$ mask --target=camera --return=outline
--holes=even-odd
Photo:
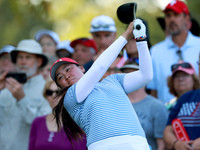
[[[7,77],[11,77],[15,79],[20,83],[25,83],[27,80],[26,74],[24,73],[9,73],[6,75],[6,79]]]

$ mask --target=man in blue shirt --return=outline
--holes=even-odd
[[[176,63],[180,60],[186,61],[192,63],[195,68],[197,75],[198,73],[198,67],[197,62],[199,58],[200,46],[200,38],[192,34],[189,30],[191,26],[190,16],[188,8],[184,2],[176,0],[174,0],[166,6],[165,10],[164,8],[165,18],[166,36],[165,40],[153,46],[150,51],[152,56],[153,72],[154,76],[153,79],[147,87],[151,90],[151,94],[161,100],[165,103],[172,99],[174,97],[169,92],[167,85],[167,77],[171,74],[170,67],[171,65]]]

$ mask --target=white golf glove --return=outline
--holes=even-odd
[[[141,40],[146,38],[146,28],[142,21],[143,20],[137,19],[134,21],[134,27],[133,34],[136,40]]]

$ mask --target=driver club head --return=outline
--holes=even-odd
[[[135,18],[136,20],[136,13],[137,7],[137,3],[126,3],[121,5],[120,5],[117,10],[117,16],[119,20],[123,23],[128,24],[134,20]]]

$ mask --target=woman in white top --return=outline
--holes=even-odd
[[[66,134],[70,137],[75,139],[79,138],[82,133],[82,130],[77,130],[79,125],[86,134],[88,150],[112,150],[110,149],[119,150],[123,149],[130,150],[150,150],[149,146],[146,140],[144,132],[140,124],[136,114],[127,96],[127,94],[144,86],[150,82],[153,76],[152,69],[151,59],[147,45],[146,38],[145,27],[141,20],[137,19],[130,23],[126,31],[109,47],[101,54],[88,71],[84,75],[84,68],[75,61],[69,58],[63,58],[56,61],[51,68],[51,77],[62,90],[62,92],[66,92],[54,111],[55,118],[59,127],[63,124]],[[140,65],[138,71],[125,74],[114,74],[109,76],[101,81],[100,80],[106,71],[113,62],[121,50],[131,38],[136,38],[139,55],[139,61]],[[58,121],[61,116],[62,118],[62,122]],[[70,118],[72,122],[68,122]]]

